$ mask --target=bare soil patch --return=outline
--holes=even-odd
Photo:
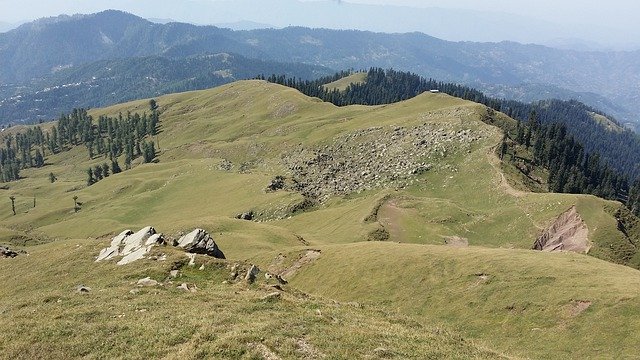
[[[445,236],[444,239],[446,245],[456,247],[468,247],[469,245],[468,239],[462,237],[456,236]]]
[[[319,258],[321,254],[320,250],[309,249],[298,259],[289,267],[283,271],[279,274],[283,279],[288,280],[299,270],[304,266],[310,264],[318,258]]]
[[[587,253],[591,246],[588,237],[589,232],[586,224],[581,217],[574,205],[571,208],[559,216],[536,240],[533,247],[535,250],[548,251],[568,251],[580,253]]]

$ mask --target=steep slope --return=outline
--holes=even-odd
[[[70,334],[62,322],[83,318],[88,334],[106,334],[106,328],[95,328],[102,318],[121,314],[138,320],[134,312],[121,310],[133,280],[147,276],[165,277],[169,267],[144,259],[129,271],[110,262],[93,266],[92,259],[121,230],[152,225],[171,239],[198,226],[210,232],[229,261],[249,260],[272,272],[283,271],[293,288],[339,300],[356,301],[381,311],[400,312],[400,338],[380,339],[392,356],[423,358],[433,353],[429,348],[403,346],[423,341],[410,337],[407,329],[434,328],[433,323],[453,328],[464,337],[511,355],[539,358],[567,356],[578,345],[577,338],[591,334],[610,334],[605,338],[580,344],[583,357],[628,357],[637,339],[633,332],[639,320],[634,304],[640,277],[637,271],[585,255],[531,251],[537,237],[560,216],[574,205],[589,230],[590,254],[615,262],[633,264],[636,249],[614,215],[621,204],[589,196],[527,193],[514,190],[505,181],[494,152],[502,137],[500,130],[482,121],[491,116],[486,107],[442,94],[426,94],[392,105],[336,107],[305,96],[292,89],[260,81],[241,81],[213,89],[157,97],[161,115],[158,163],[134,164],[134,168],[86,186],[86,167],[104,162],[102,158],[89,160],[84,146],[47,157],[47,166],[23,171],[21,180],[6,184],[0,194],[15,196],[17,215],[13,216],[10,201],[0,202],[1,242],[32,253],[15,262],[1,261],[5,281],[15,285],[15,273],[51,268],[42,278],[24,275],[36,289],[52,292],[55,277],[64,275],[64,290],[56,290],[65,306],[22,285],[0,306],[19,315],[6,325],[3,341],[17,338],[17,328],[43,346],[42,350],[71,351],[74,356],[110,356],[109,349],[81,352],[76,345],[64,349],[55,342]],[[346,312],[318,328],[289,330],[290,323],[310,321],[299,306],[326,311],[323,305],[293,303],[243,306],[262,294],[242,291],[236,310],[248,315],[221,320],[222,339],[240,339],[238,346],[219,339],[227,357],[242,356],[263,336],[267,349],[284,340],[281,357],[296,357],[295,345],[284,341],[309,332],[309,342],[329,357],[357,357],[369,354],[371,340],[349,352],[352,341],[329,351],[331,341],[321,336],[334,326],[353,325],[364,315],[377,322],[376,330],[389,323],[377,313]],[[191,352],[199,338],[209,338],[207,325],[187,319],[194,310],[186,310],[185,315],[155,309],[143,324],[167,316],[174,321],[186,321],[197,329],[195,333],[162,337],[161,348],[176,354],[180,343]],[[224,274],[200,275],[194,270],[186,279],[204,290],[182,304],[191,309],[206,299],[234,297],[219,286]],[[467,341],[457,341],[434,356],[458,358],[499,356],[480,347],[457,347]],[[254,312],[262,320],[290,310],[283,323],[270,322],[247,337],[236,337]],[[149,101],[139,101],[91,111],[94,116],[147,110]],[[44,334],[28,327],[36,319],[28,311],[54,307],[51,314],[68,313],[71,319],[46,316]],[[172,302],[173,292],[158,290],[156,300],[134,298],[132,307],[148,309],[153,304]],[[68,290],[77,283],[95,287],[95,298],[68,298]],[[144,337],[115,348],[123,351],[148,340]],[[236,219],[237,213],[254,213],[254,221]],[[114,310],[108,314],[95,308],[97,303]],[[74,213],[74,195],[83,205]],[[140,357],[155,355],[152,351],[141,351]],[[499,113],[499,121],[514,121]],[[49,183],[51,171],[59,180]],[[100,342],[94,337],[89,338],[90,345]],[[69,263],[80,258],[76,269]]]

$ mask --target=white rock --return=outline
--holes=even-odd
[[[255,281],[257,275],[259,274],[260,270],[257,266],[253,265],[252,265],[245,275],[245,279],[247,282],[252,283]]]
[[[185,255],[190,259],[188,265],[190,266],[194,266],[195,264],[195,262],[196,254],[189,254],[191,253]]]
[[[126,237],[123,242],[124,243],[124,247],[121,252],[121,255],[127,255],[137,250],[144,245],[147,239],[156,233],[155,228],[148,226],[144,228],[133,234]]]
[[[159,283],[155,280],[151,279],[150,277],[146,277],[137,281],[137,285],[143,287],[150,287],[159,285]]]
[[[163,234],[159,233],[160,234],[154,234],[149,237],[146,241],[144,245],[146,246],[153,245],[159,245],[164,244],[165,241],[163,237]]]
[[[122,245],[124,240],[133,233],[131,230],[124,230],[119,234],[112,239],[110,246],[106,248],[101,250],[95,262],[112,259],[120,254],[120,248]]]
[[[125,239],[127,237],[133,234],[134,233],[130,230],[129,229],[122,231],[122,232],[112,239],[111,246],[114,247],[114,246],[117,247],[121,246],[121,245]]]
[[[121,260],[117,262],[117,265],[125,265],[144,258],[145,255],[151,250],[151,246],[147,246],[149,247],[142,247],[124,256]]]
[[[113,258],[119,254],[119,247],[117,246],[111,246],[109,247],[101,250],[98,256],[95,261],[97,262],[105,260],[108,260]]]
[[[178,289],[189,292],[197,292],[197,288],[195,285],[191,286],[190,286],[186,283],[182,283],[181,285],[177,286],[177,290]]]

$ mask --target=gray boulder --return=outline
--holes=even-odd
[[[245,276],[245,280],[249,283],[253,283],[256,279],[257,275],[259,274],[260,270],[257,266],[253,265],[252,265],[247,272]]]
[[[238,219],[242,220],[246,220],[250,221],[253,220],[254,216],[254,212],[252,211],[248,211],[250,212],[246,212],[239,214],[237,214],[235,218]]]
[[[84,294],[85,293],[89,293],[91,290],[91,288],[84,285],[78,285],[75,291],[78,293]]]
[[[0,257],[13,258],[17,256],[18,254],[17,252],[10,249],[8,247],[0,246]]]
[[[225,259],[223,252],[219,248],[211,236],[203,229],[195,229],[190,233],[181,237],[178,241],[177,246],[182,248],[186,251],[191,253],[204,254],[218,258]]]
[[[159,282],[150,278],[151,277],[147,277],[137,281],[137,285],[140,287],[149,287],[158,286],[159,284]]]

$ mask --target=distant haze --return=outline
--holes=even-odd
[[[220,24],[237,28],[244,24],[279,27],[291,25],[340,29],[354,29],[387,32],[407,32],[418,31],[447,40],[462,41],[495,41],[510,40],[525,43],[534,43],[585,50],[617,49],[640,49],[640,23],[636,20],[640,11],[640,2],[629,0],[610,0],[606,2],[589,0],[540,0],[534,1],[510,0],[451,0],[447,1],[423,0],[237,0],[117,0],[108,2],[95,0],[55,0],[47,1],[25,0],[21,2],[0,0],[0,30],[9,28],[8,24],[14,24],[38,18],[77,13],[91,13],[109,9],[123,10],[147,18],[170,20],[200,24]]]

